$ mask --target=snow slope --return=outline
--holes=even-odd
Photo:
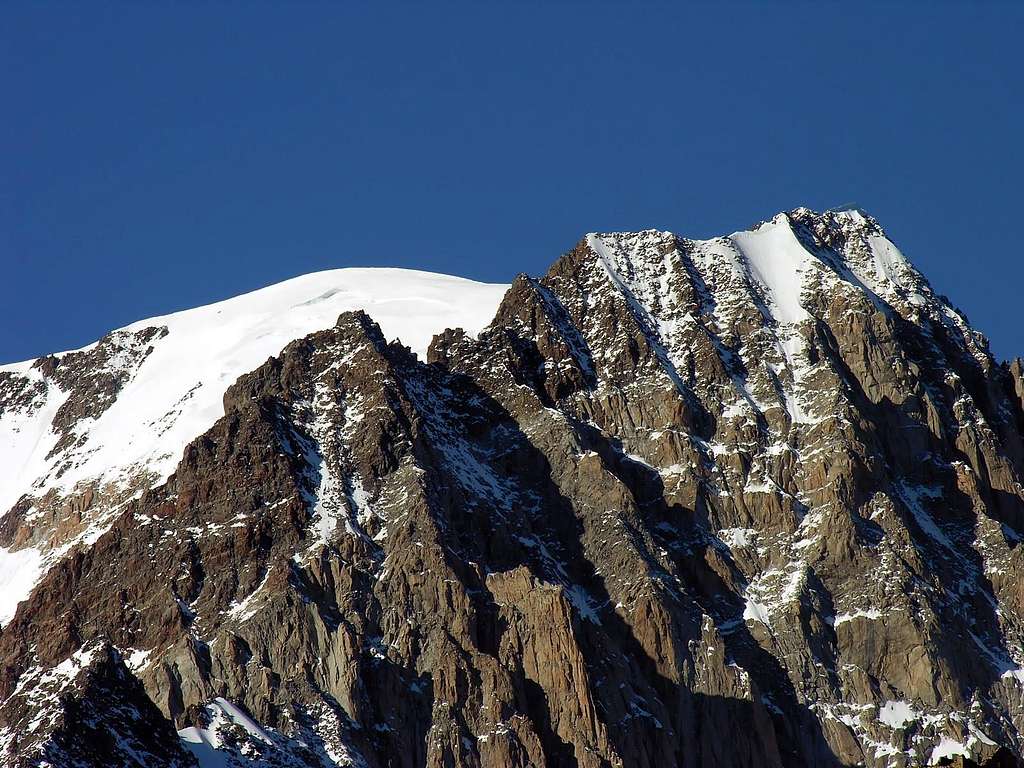
[[[59,438],[50,427],[54,414],[68,394],[49,381],[44,403],[27,416],[16,412],[0,414],[0,514],[5,512],[24,494],[56,489],[63,495],[72,491],[78,482],[123,484],[139,469],[153,474],[159,482],[174,470],[184,446],[211,426],[223,414],[222,397],[225,389],[243,374],[254,369],[293,340],[334,325],[340,313],[362,308],[377,321],[388,340],[399,339],[423,358],[432,336],[448,327],[461,327],[474,335],[491,320],[508,286],[413,270],[382,268],[349,268],[309,274],[214,304],[137,322],[122,330],[129,331],[165,326],[167,335],[152,342],[153,351],[138,365],[112,405],[97,418],[84,420],[75,429],[86,441],[74,450],[79,463],[56,478],[56,457],[46,457]],[[29,361],[0,367],[35,380],[42,378]],[[0,572],[15,564],[0,557]]]
[[[766,290],[769,306],[776,321],[783,323],[798,323],[810,317],[801,304],[802,277],[814,261],[814,257],[799,243],[785,215],[779,215],[769,223],[763,224],[753,231],[733,233],[730,238],[739,251],[752,276]]]

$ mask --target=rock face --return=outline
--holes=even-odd
[[[953,759],[1011,765],[1021,753],[1024,724],[1024,380],[1020,365],[994,362],[983,337],[905,260],[874,220],[857,210],[815,213],[799,209],[733,236],[698,242],[661,232],[588,236],[539,279],[519,276],[479,335],[455,329],[436,335],[424,360],[385,334],[365,311],[343,312],[333,326],[299,337],[225,389],[222,416],[186,445],[168,478],[140,467],[117,483],[32,487],[0,523],[7,572],[33,547],[31,590],[0,634],[0,744],[5,764],[64,766],[623,766],[913,766]],[[157,325],[107,337],[94,351],[98,364],[51,355],[25,370],[0,372],[0,422],[48,407],[61,455],[74,459],[78,422],[110,406],[127,379],[102,368],[115,347],[139,376],[169,331]],[[57,406],[46,394],[52,386],[68,396]]]

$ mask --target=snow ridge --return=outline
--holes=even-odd
[[[65,451],[58,450],[62,434],[54,427],[61,408],[75,395],[44,374],[43,359],[0,366],[0,397],[9,389],[19,395],[14,407],[0,408],[0,516],[26,495],[38,500],[51,490],[60,498],[72,497],[88,488],[113,501],[165,481],[179,461],[184,446],[223,416],[223,392],[238,378],[280,352],[290,341],[334,325],[342,312],[361,309],[371,314],[388,340],[401,340],[423,359],[432,337],[447,328],[460,327],[474,336],[491,320],[508,285],[481,283],[462,278],[414,270],[383,268],[351,268],[312,273],[214,304],[137,322],[107,337],[132,339],[137,332],[158,327],[167,331],[152,338],[148,354],[129,356],[115,354],[103,364],[107,367],[125,366],[122,387],[97,416],[85,416],[74,425],[72,445]],[[10,587],[0,603],[0,624],[6,623],[49,564],[36,549],[26,548],[14,553],[0,548],[0,575]],[[106,529],[100,524],[84,532],[79,540],[94,540]],[[74,352],[54,354],[57,361]],[[96,349],[100,341],[80,351]]]

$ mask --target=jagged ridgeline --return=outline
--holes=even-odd
[[[855,209],[819,213],[799,208],[748,231],[701,242],[658,231],[589,235],[538,279],[522,276],[506,287],[402,270],[342,270],[311,275],[218,304],[131,325],[84,349],[0,368],[0,763],[11,766],[288,767],[553,766],[916,766],[956,759],[1014,765],[1024,727],[1024,379],[1020,364],[993,361],[986,341],[905,259],[872,218]]]

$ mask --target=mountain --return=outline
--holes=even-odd
[[[422,359],[433,336],[449,327],[462,327],[475,334],[489,321],[507,288],[431,273],[397,269],[342,269],[310,274],[216,304],[139,322],[114,332],[86,348],[0,368],[0,510],[6,511],[21,500],[36,507],[25,514],[30,522],[55,503],[88,492],[93,513],[64,532],[59,546],[51,539],[42,546],[0,552],[0,573],[9,587],[0,598],[0,623],[8,622],[43,570],[81,543],[89,544],[108,529],[112,518],[140,489],[164,483],[174,470],[187,443],[209,429],[223,413],[223,391],[241,375],[256,368],[291,341],[335,324],[341,312],[358,309],[369,311],[389,338],[402,338]],[[108,514],[96,516],[101,505]],[[102,495],[104,504],[92,503]]]
[[[800,208],[728,237],[697,241],[658,231],[588,235],[538,279],[522,276],[506,287],[402,270],[342,270],[310,275],[218,304],[134,324],[82,349],[0,368],[0,756],[11,766],[403,766],[911,766],[956,759],[1012,766],[1024,748],[1024,373],[1021,362],[997,363],[980,334],[904,257],[873,218],[853,208],[819,213]]]

